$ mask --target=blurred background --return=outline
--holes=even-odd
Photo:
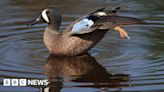
[[[4,78],[29,78],[42,79],[49,78],[53,75],[56,80],[55,83],[50,83],[54,86],[51,92],[70,92],[74,91],[85,92],[95,92],[103,91],[101,92],[112,91],[137,91],[160,92],[164,91],[164,35],[163,37],[164,29],[164,0],[45,0],[1,0],[0,5],[0,64],[0,91],[4,92],[19,92],[17,91],[25,92],[38,92],[42,89],[46,88],[51,89],[48,87],[42,87],[38,86],[30,87],[4,87],[2,82]],[[121,15],[138,18],[145,20],[149,24],[145,25],[139,25],[124,27],[128,32],[131,40],[126,39],[122,39],[117,32],[110,30],[106,35],[96,46],[88,52],[92,55],[84,58],[90,58],[89,61],[93,61],[95,63],[84,63],[84,66],[92,67],[90,69],[83,67],[81,70],[80,65],[87,60],[83,58],[76,62],[80,57],[76,57],[70,60],[69,58],[64,59],[54,58],[46,60],[49,56],[48,51],[43,44],[42,37],[46,24],[38,24],[34,26],[27,26],[26,24],[33,19],[45,8],[50,7],[48,6],[53,6],[60,10],[60,11],[63,16],[63,21],[60,30],[64,30],[68,25],[78,18],[91,11],[99,8],[106,7],[112,9],[119,6],[122,8],[120,14]],[[51,73],[51,68],[46,68],[52,65],[52,72],[57,65],[61,65],[65,62],[69,65],[58,67],[57,69],[58,73]],[[120,79],[117,79],[118,76],[111,76],[111,74],[125,74],[129,76],[127,77],[119,75]],[[71,73],[67,74],[62,71],[70,72],[67,69],[59,70],[64,67],[69,67],[71,72]],[[91,72],[98,68],[96,74]],[[83,72],[77,74],[77,70]],[[77,63],[68,63],[74,61]],[[59,60],[63,63],[58,63]],[[62,79],[58,79],[59,76]],[[106,81],[102,80],[105,78]],[[89,74],[93,74],[92,76]],[[91,79],[95,77],[95,79]]]

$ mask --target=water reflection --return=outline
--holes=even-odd
[[[95,58],[87,54],[88,55],[69,57],[62,57],[51,55],[49,57],[45,66],[45,72],[48,77],[50,84],[49,92],[61,92],[59,91],[63,88],[61,87],[92,87],[105,90],[109,88],[119,88],[127,86],[129,86],[129,84],[121,84],[121,83],[129,80],[129,76],[124,74],[117,74],[113,75],[107,72],[105,68],[97,62]],[[68,82],[67,83],[71,82],[75,83],[75,84],[76,85],[70,84],[72,85],[64,85],[64,82]],[[77,86],[76,82],[77,83],[79,83]]]

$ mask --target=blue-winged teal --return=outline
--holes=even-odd
[[[49,8],[43,10],[37,18],[30,23],[31,25],[40,22],[44,22],[48,24],[44,32],[44,42],[50,53],[56,55],[68,56],[72,56],[86,54],[89,49],[91,48],[102,39],[108,30],[112,29],[116,30],[120,33],[121,37],[129,37],[126,31],[119,27],[126,25],[129,25],[143,23],[143,21],[139,19],[129,17],[121,16],[120,16],[116,13],[118,12],[120,8],[119,7],[113,10],[105,10],[105,8],[99,9],[95,11],[89,13],[78,19],[73,23],[68,26],[65,30],[61,32],[58,31],[61,24],[62,19],[61,15],[57,9],[53,7],[49,7]]]

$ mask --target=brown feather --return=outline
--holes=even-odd
[[[96,21],[95,25],[100,25],[102,26],[98,29],[108,29],[118,26],[123,26],[137,24],[141,24],[145,23],[141,20],[136,18],[127,17],[123,16],[119,16],[115,15],[116,16],[103,16],[98,20]]]

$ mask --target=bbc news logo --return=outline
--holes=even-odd
[[[38,86],[48,85],[48,80],[46,79],[3,79],[3,86],[37,86],[40,85]]]

